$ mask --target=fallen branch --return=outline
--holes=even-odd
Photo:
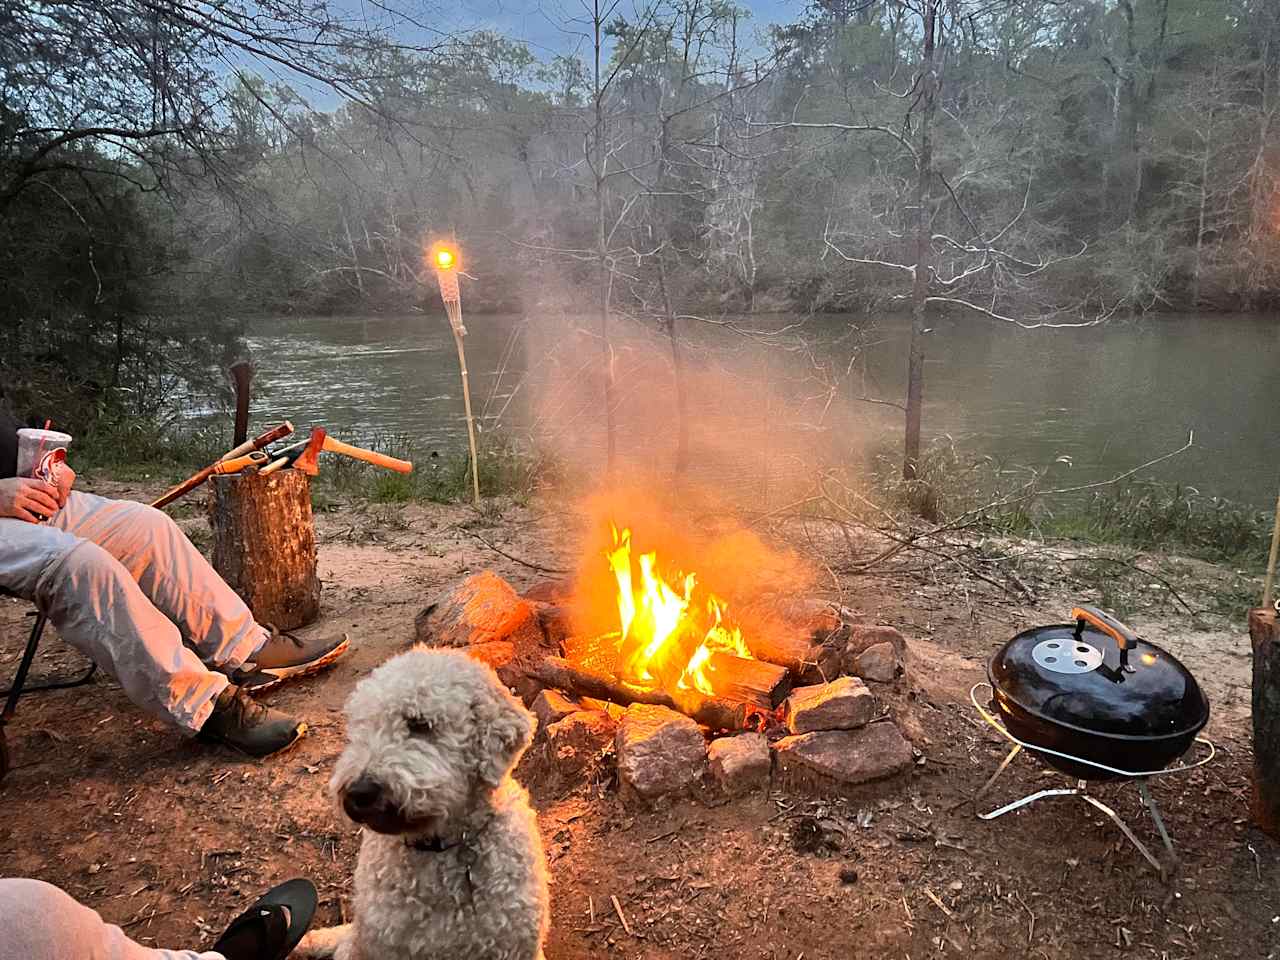
[[[539,572],[564,575],[573,572],[565,569],[544,566],[518,557],[503,550],[479,534],[473,531],[466,531],[472,536],[494,552],[511,561]]]

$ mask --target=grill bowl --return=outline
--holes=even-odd
[[[1045,762],[1076,779],[1111,780],[1161,770],[1187,751],[1209,719],[1209,704],[1195,678],[1175,657],[1156,645],[1139,639],[1128,652],[1129,670],[1122,669],[1120,646],[1109,633],[1073,624],[1058,624],[1024,630],[999,649],[986,666],[994,707],[1011,734],[1023,742],[1111,768],[1107,770],[1043,752]],[[1060,648],[1078,667],[1062,671],[1048,667],[1046,650],[1056,655]]]

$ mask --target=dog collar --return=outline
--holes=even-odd
[[[464,844],[468,838],[465,833],[452,842],[446,842],[443,837],[421,838],[406,842],[408,847],[421,852],[440,853]]]

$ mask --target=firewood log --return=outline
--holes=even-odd
[[[823,682],[839,675],[841,650],[824,643],[815,642],[810,634],[793,629],[765,630],[747,635],[747,642],[755,658],[785,668],[798,680],[804,682]]]
[[[753,712],[747,704],[704,695],[695,691],[678,691],[675,695],[658,689],[642,688],[589,672],[559,657],[546,657],[532,669],[529,675],[547,687],[553,687],[568,695],[606,700],[626,707],[635,702],[664,706],[689,716],[699,723],[712,729],[734,732],[746,729]]]
[[[738,700],[754,704],[767,711],[779,706],[791,691],[791,676],[788,668],[757,659],[747,659],[723,652],[716,652],[711,654],[704,671],[717,695],[729,700]]]

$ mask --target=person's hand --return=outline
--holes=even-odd
[[[44,481],[32,478],[0,479],[0,518],[12,518],[34,523],[38,523],[51,516],[60,508],[60,494],[58,488]]]
[[[56,479],[56,485],[58,492],[58,501],[59,507],[65,506],[76,479],[76,473],[64,462],[59,465]]]

